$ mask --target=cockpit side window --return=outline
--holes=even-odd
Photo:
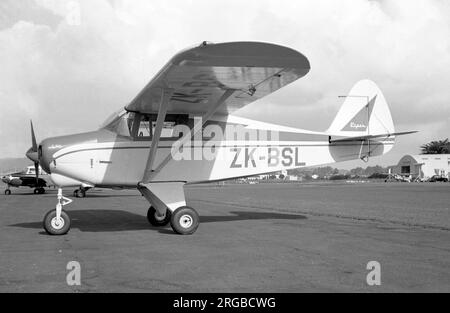
[[[139,115],[137,121],[135,128],[136,129],[134,133],[138,140],[149,140],[153,137],[153,133],[152,122],[153,122],[149,116],[141,115]]]
[[[145,114],[147,115],[138,114],[136,120],[138,124],[134,125],[132,134],[136,141],[147,141],[152,140],[155,131],[157,118],[157,114]],[[165,119],[163,128],[161,134],[161,140],[175,140],[179,138],[174,130],[177,125],[184,125],[189,126],[190,121],[188,115],[173,114],[168,114]]]
[[[143,114],[123,111],[109,118],[104,124],[103,128],[122,136],[131,138],[136,141],[151,141],[156,128],[157,114]],[[193,122],[187,114],[167,114],[165,118],[164,124],[161,135],[161,140],[177,140],[183,134],[173,130],[179,125],[186,125],[190,130],[193,126]]]

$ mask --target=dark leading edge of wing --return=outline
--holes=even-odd
[[[162,89],[172,89],[173,93],[168,108],[168,113],[193,114],[203,115],[228,89],[236,90],[221,107],[217,112],[225,114],[230,113],[279,89],[306,75],[311,68],[308,59],[300,53],[290,48],[272,44],[255,42],[234,42],[232,43],[209,44],[205,43],[197,47],[185,50],[174,56],[126,108],[127,110],[144,113],[158,112]]]

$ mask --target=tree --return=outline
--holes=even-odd
[[[319,176],[319,177],[323,177],[332,175],[332,173],[334,169],[330,166],[325,166],[327,167],[322,167],[314,168],[312,174],[315,174]]]
[[[361,176],[364,175],[364,169],[361,167],[356,167],[358,168],[354,168],[350,170],[351,175],[357,176]]]
[[[450,153],[450,143],[448,138],[444,140],[432,141],[428,143],[421,146],[422,155],[423,154],[446,154]]]
[[[384,173],[388,171],[388,169],[378,165],[374,166],[368,166],[364,171],[364,173],[366,176],[370,176],[376,173],[381,174],[379,173]]]

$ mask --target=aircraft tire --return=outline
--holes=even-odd
[[[197,212],[192,208],[185,206],[179,208],[172,213],[171,222],[171,226],[175,233],[182,235],[189,235],[194,234],[198,227],[200,222],[200,218]]]
[[[86,192],[87,191],[78,189],[73,192],[73,196],[77,198],[85,198],[86,196]]]
[[[147,214],[147,218],[149,222],[152,226],[159,227],[167,226],[170,222],[171,220],[172,212],[169,210],[166,211],[166,214],[164,219],[162,220],[157,219],[156,216],[156,210],[152,205],[148,210]]]
[[[62,223],[58,223],[56,219],[56,210],[52,209],[54,210],[49,211],[44,217],[43,224],[43,226],[46,232],[50,235],[54,235],[56,236],[63,235],[67,234],[70,229],[71,221],[69,215],[63,210],[62,209],[61,215]]]
[[[7,189],[6,189],[4,193],[6,194],[4,195],[11,195],[11,190]]]

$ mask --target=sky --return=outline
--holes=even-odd
[[[0,158],[21,157],[31,145],[29,119],[33,120],[38,141],[49,137],[94,130],[114,111],[126,105],[148,82],[171,57],[181,50],[204,42],[261,41],[284,45],[303,53],[311,62],[311,71],[307,76],[267,97],[245,107],[239,115],[245,117],[278,124],[319,131],[327,130],[343,101],[337,96],[345,95],[358,80],[367,78],[376,82],[382,90],[391,109],[397,131],[418,130],[418,134],[398,138],[395,148],[385,156],[374,158],[368,163],[356,161],[339,164],[341,168],[379,164],[384,165],[396,164],[402,155],[420,153],[420,144],[450,137],[450,0],[302,0],[247,1],[220,0],[0,0]]]

